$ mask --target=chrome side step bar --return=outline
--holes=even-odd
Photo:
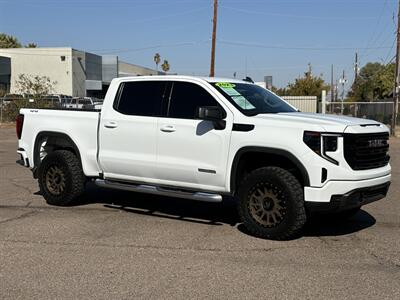
[[[209,202],[222,202],[222,196],[218,194],[207,193],[203,192],[195,192],[193,193],[184,191],[168,189],[160,187],[148,185],[136,184],[131,184],[118,182],[107,180],[100,179],[96,179],[95,184],[100,187],[110,188],[129,191],[159,195],[171,197],[182,198],[200,201]]]

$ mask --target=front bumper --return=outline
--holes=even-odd
[[[360,207],[364,205],[381,199],[385,197],[389,189],[390,183],[386,183],[380,185],[358,189],[352,191],[342,195],[333,195],[330,202],[306,202],[306,206],[310,211],[329,212],[336,212],[357,207]]]
[[[372,179],[353,181],[329,181],[322,188],[309,187],[305,187],[304,191],[306,206],[314,210],[341,210],[364,205],[371,202],[376,201],[385,197],[387,193],[390,184],[391,176],[390,174],[388,175]]]

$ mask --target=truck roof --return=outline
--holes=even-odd
[[[147,75],[145,76],[133,76],[121,77],[113,79],[114,80],[120,81],[139,80],[194,80],[198,81],[215,82],[222,82],[243,83],[250,83],[245,81],[237,79],[230,78],[212,77],[193,76],[181,75]]]

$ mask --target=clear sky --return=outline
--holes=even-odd
[[[335,65],[335,76],[339,77],[344,68],[351,83],[354,71],[354,55],[358,49],[361,66],[370,61],[388,62],[393,58],[395,51],[395,17],[397,10],[397,0],[220,0],[217,33],[216,75],[232,77],[235,71],[240,79],[246,74],[259,82],[265,75],[273,75],[274,85],[281,87],[292,81],[307,69],[307,64],[312,63],[314,74],[322,74],[329,83],[331,63]],[[170,62],[172,72],[181,74],[208,75],[209,69],[212,22],[212,0],[0,0],[0,31],[16,36],[23,43],[34,42],[41,46],[67,46],[100,54],[117,54],[122,60],[154,68],[153,57],[157,51]]]

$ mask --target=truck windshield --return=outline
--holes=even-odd
[[[216,82],[209,83],[214,86],[220,93],[245,115],[250,116],[259,114],[289,112],[296,112],[296,109],[295,109],[273,93],[261,87],[254,84],[242,83]]]

